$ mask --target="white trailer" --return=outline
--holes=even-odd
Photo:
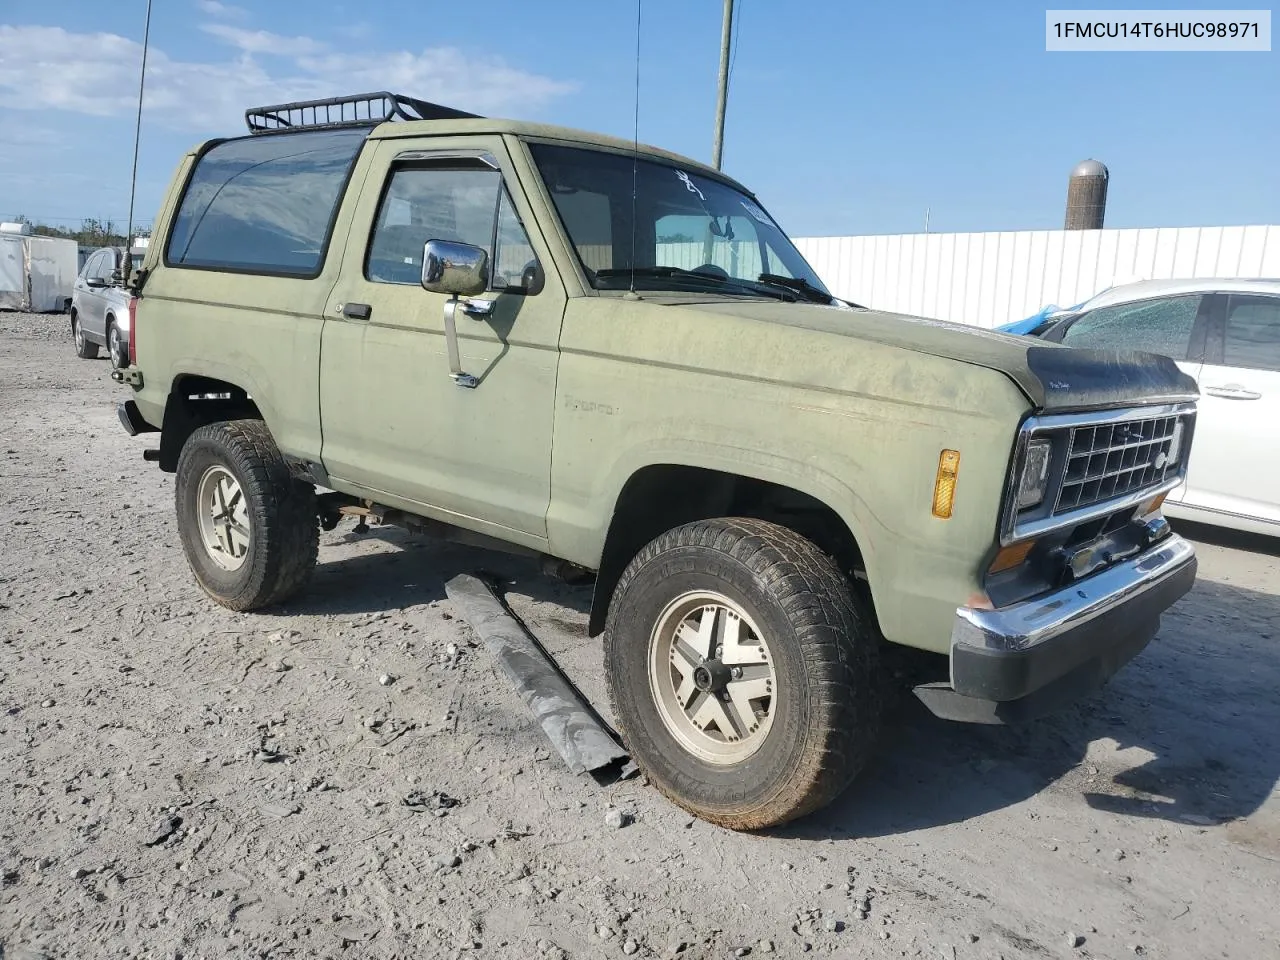
[[[36,312],[61,312],[67,309],[79,267],[78,246],[74,240],[31,235],[27,224],[0,224],[0,308]]]

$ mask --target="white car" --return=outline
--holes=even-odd
[[[1280,279],[1201,279],[1144,281],[1111,288],[1069,312],[1051,315],[1031,334],[1076,347],[1106,350],[1138,350],[1167,355],[1197,381],[1201,394],[1191,458],[1185,483],[1168,496],[1165,511],[1174,517],[1280,537],[1280,331]]]

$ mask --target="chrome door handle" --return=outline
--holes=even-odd
[[[1225,399],[1238,400],[1256,400],[1261,398],[1261,393],[1233,384],[1231,385],[1206,387],[1205,391],[1208,395]]]
[[[496,300],[473,299],[460,302],[460,304],[464,313],[473,318],[477,318],[492,315],[496,307]]]

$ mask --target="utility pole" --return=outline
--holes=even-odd
[[[713,152],[713,166],[717,169],[721,168],[723,145],[723,137],[727,99],[734,0],[724,0],[724,7],[719,68],[718,91]]]
[[[131,281],[132,263],[132,242],[134,209],[136,194],[137,172],[145,79],[151,17],[152,0],[147,0],[142,59],[139,88],[134,150],[127,232],[125,238],[125,260],[122,271],[126,282]]]

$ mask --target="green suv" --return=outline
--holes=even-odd
[[[550,126],[485,119],[407,97],[378,94],[249,110],[249,135],[207,142],[183,158],[155,223],[154,239],[133,282],[132,367],[114,374],[134,391],[119,413],[130,434],[159,432],[159,447],[145,454],[175,476],[178,529],[196,581],[218,603],[242,611],[284,602],[304,588],[317,559],[318,532],[350,513],[542,555],[558,567],[595,574],[590,634],[604,634],[607,681],[623,737],[645,775],[677,804],[715,823],[751,830],[799,817],[834,798],[868,761],[877,739],[886,643],[935,652],[936,675],[915,692],[935,714],[960,721],[1007,722],[1049,711],[1096,688],[1152,640],[1162,612],[1193,585],[1196,558],[1161,516],[1163,497],[1182,482],[1194,428],[1196,386],[1166,358],[1094,352],[853,307],[833,297],[753,193],[718,171],[652,147]]]

